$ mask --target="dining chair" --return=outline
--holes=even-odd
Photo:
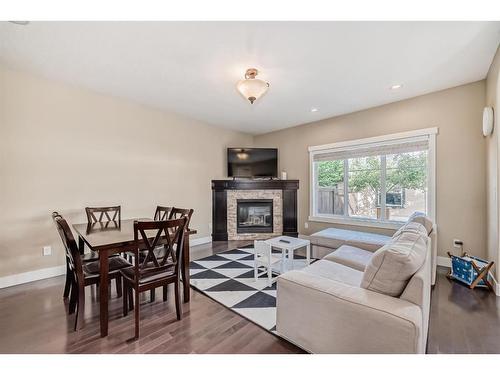
[[[182,217],[186,217],[187,219],[185,230],[189,230],[189,225],[192,215],[194,211],[193,209],[188,209],[173,207],[162,207],[169,209],[168,219],[178,219]],[[165,251],[161,246],[156,249],[156,255],[158,258],[162,258],[165,252]],[[150,294],[150,301],[154,303],[155,297],[155,289],[151,289]],[[165,300],[168,291],[166,286],[163,291],[164,299]],[[157,206],[160,207],[162,206]],[[156,213],[155,216],[156,218]]]
[[[90,230],[97,225],[111,230],[120,228],[121,220],[121,206],[109,206],[107,207],[86,207],[85,210],[87,218],[88,230]],[[84,249],[79,249],[83,255],[84,262],[91,261],[97,261],[99,258],[98,254],[92,250],[88,253],[84,253]],[[121,278],[120,280],[117,280],[117,291],[119,287],[121,289]],[[120,254],[114,254],[111,256],[117,256]],[[126,258],[126,254],[121,254]],[[119,295],[121,296],[121,290]]]
[[[53,212],[52,216],[64,246],[66,259],[67,271],[66,280],[69,280],[68,295],[70,292],[69,311],[70,316],[76,311],[75,324],[74,330],[80,329],[83,325],[85,306],[85,286],[93,285],[99,283],[99,261],[89,262],[83,262],[79,249],[69,226],[66,220],[58,212]],[[109,275],[111,279],[121,280],[120,269],[133,266],[121,257],[113,257],[109,259]]]
[[[185,230],[188,231],[191,218],[194,211],[193,209],[186,209],[182,208],[172,207],[171,211],[170,212],[169,219],[177,219],[183,217],[187,217],[187,221],[186,223]]]
[[[170,215],[170,213],[173,207],[161,206],[157,205],[154,215],[154,220],[157,221],[163,221],[169,219]],[[155,298],[155,291],[153,288],[150,292],[150,302],[154,302]],[[143,250],[140,254],[140,259],[142,262],[142,260],[147,254],[147,250]],[[159,246],[156,250],[157,253],[163,252],[163,246]],[[158,257],[161,254],[157,254]]]
[[[258,240],[254,240],[254,277],[256,282],[261,275],[267,274],[267,278],[268,286],[271,286],[274,280],[272,276],[272,266],[277,263],[281,261],[281,273],[283,273],[283,257],[272,253],[272,246],[264,241]],[[264,271],[259,273],[259,268],[264,268]]]
[[[165,220],[169,219],[171,210],[172,210],[172,207],[161,206],[157,206],[154,216],[154,220],[157,221]]]
[[[111,229],[115,228],[119,228],[121,221],[121,206],[111,206],[107,207],[85,207],[85,210],[87,218],[88,230],[90,230],[98,224],[100,224],[105,227]],[[94,261],[98,259],[98,254],[92,251],[84,255],[84,261]],[[83,253],[83,249],[79,250]]]
[[[110,206],[108,207],[86,207],[85,209],[87,217],[88,224],[100,223],[113,222],[121,222],[121,206]]]
[[[167,285],[174,283],[176,312],[177,317],[180,321],[182,314],[182,308],[180,298],[180,271],[184,237],[184,231],[187,221],[187,217],[163,221],[135,221],[134,226],[134,267],[121,269],[124,284],[123,303],[123,315],[127,315],[129,310],[134,309],[135,317],[135,338],[139,339],[139,314],[140,306],[139,297],[142,292],[153,290],[158,287],[162,287],[166,290]],[[165,253],[162,258],[158,258],[155,250],[162,241],[164,245]],[[147,249],[147,256],[141,261],[140,254],[143,249]],[[164,302],[166,299],[166,293],[164,293]]]

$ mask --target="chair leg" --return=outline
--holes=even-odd
[[[258,278],[258,266],[256,262],[255,261],[254,268],[254,274],[255,282],[257,282]]]
[[[122,297],[122,279],[121,275],[117,275],[117,276],[115,280],[116,284],[117,296],[118,298]]]
[[[123,299],[122,297],[123,303],[123,316],[127,316],[129,307],[128,304],[128,295],[129,297],[128,287],[125,281],[123,281]]]
[[[174,285],[175,287],[174,292],[175,290],[175,300],[176,310],[177,320],[181,320],[182,314],[182,305],[180,302],[180,282],[177,280]]]
[[[74,328],[74,331],[77,331],[78,329],[78,316],[80,312],[80,306],[78,306],[78,303],[75,304],[76,308]],[[76,295],[79,292],[75,292]]]
[[[155,289],[151,289],[150,292],[150,301],[151,303],[155,301]]]
[[[83,327],[85,308],[85,297],[84,286],[79,286],[78,291],[78,299],[76,315],[75,326],[75,331],[80,329]]]
[[[71,271],[67,265],[66,276],[65,285],[63,294],[63,298],[66,299],[68,298],[70,291],[72,279],[71,275]]]
[[[134,307],[133,290],[129,285],[127,289],[128,291],[128,297],[129,311],[131,311],[135,308]],[[138,304],[138,301],[137,302]]]
[[[70,296],[69,307],[69,315],[73,314],[75,312],[77,304],[78,295],[78,291],[77,287],[73,281],[71,284],[70,292],[71,292]]]
[[[139,292],[138,288],[135,288],[135,300],[136,300],[134,312],[135,318],[135,339],[139,339],[139,312],[140,308],[139,297]]]
[[[164,302],[168,300],[168,285],[164,285],[163,288],[163,300]]]

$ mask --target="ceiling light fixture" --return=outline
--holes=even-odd
[[[317,108],[311,108],[311,110],[309,111],[313,112],[317,112],[320,110]]]
[[[392,90],[396,90],[402,87],[402,85],[400,84],[397,84],[393,85],[389,88]]]
[[[249,154],[247,153],[243,150],[242,151],[237,153],[236,155],[238,159],[243,160],[245,160],[249,158]]]
[[[245,79],[238,82],[237,87],[238,90],[245,99],[249,100],[252,105],[256,100],[266,93],[269,87],[269,83],[259,79],[255,79],[258,73],[258,70],[254,68],[250,68],[246,70]]]

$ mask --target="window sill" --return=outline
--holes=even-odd
[[[370,227],[388,229],[396,230],[400,228],[405,222],[391,222],[374,220],[370,219],[354,218],[327,216],[315,215],[317,216],[309,216],[308,221],[349,225],[353,226]]]

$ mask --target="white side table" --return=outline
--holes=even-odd
[[[270,239],[266,240],[265,242],[273,247],[281,249],[284,253],[287,260],[285,270],[289,270],[291,265],[291,269],[294,269],[294,261],[293,263],[294,255],[294,251],[298,249],[306,247],[306,265],[310,265],[310,242],[309,240],[286,236],[280,236]]]

